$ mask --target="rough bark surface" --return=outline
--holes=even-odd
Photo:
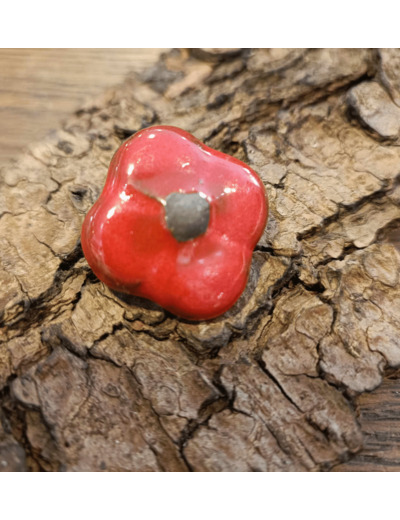
[[[143,75],[128,78],[126,82],[76,113],[63,127],[2,171],[0,198],[0,304],[2,310],[0,356],[0,464],[4,470],[129,471],[297,471],[328,469],[359,451],[364,443],[351,399],[380,385],[385,371],[400,366],[400,257],[393,230],[400,221],[400,52],[391,50],[265,50],[205,49],[194,51],[171,51]],[[258,171],[266,186],[271,204],[269,224],[255,251],[248,287],[236,305],[224,316],[207,322],[193,323],[180,320],[147,301],[118,297],[93,276],[78,244],[83,217],[101,191],[112,155],[121,142],[135,131],[155,123],[181,126],[210,146],[239,157]]]

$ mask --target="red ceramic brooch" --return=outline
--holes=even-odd
[[[185,131],[172,126],[154,126],[140,131],[123,143],[112,159],[103,192],[84,220],[82,231],[82,246],[86,259],[97,277],[114,290],[150,299],[176,315],[192,320],[210,319],[227,311],[237,300],[246,286],[253,250],[265,227],[268,213],[268,202],[263,184],[255,172],[239,160],[210,148]]]

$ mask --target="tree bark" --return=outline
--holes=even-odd
[[[2,170],[0,198],[0,304],[2,308],[0,358],[0,469],[47,471],[301,471],[329,469],[362,449],[363,439],[354,408],[354,398],[379,386],[385,373],[400,365],[400,304],[398,224],[400,220],[400,52],[391,50],[346,49],[280,50],[203,49],[170,51],[146,73],[129,77],[126,82],[77,112],[60,130]],[[179,319],[148,301],[117,296],[95,278],[82,255],[79,238],[83,217],[100,193],[112,155],[122,141],[137,130],[156,123],[182,127],[212,147],[242,159],[261,175],[270,199],[269,224],[254,253],[248,286],[237,304],[222,317],[198,324]]]

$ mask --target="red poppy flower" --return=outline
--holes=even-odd
[[[253,250],[263,231],[267,218],[268,204],[264,187],[257,174],[241,161],[206,146],[188,133],[172,126],[154,126],[140,131],[123,143],[112,159],[103,192],[86,217],[82,229],[82,245],[85,256],[95,275],[112,289],[150,299],[178,316],[193,320],[210,319],[223,313],[235,303],[246,286]]]

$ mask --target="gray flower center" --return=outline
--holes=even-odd
[[[193,239],[206,232],[209,223],[210,207],[209,202],[198,193],[175,193],[170,194],[166,199],[165,214],[166,223],[167,227],[171,232],[177,241],[182,242]]]

